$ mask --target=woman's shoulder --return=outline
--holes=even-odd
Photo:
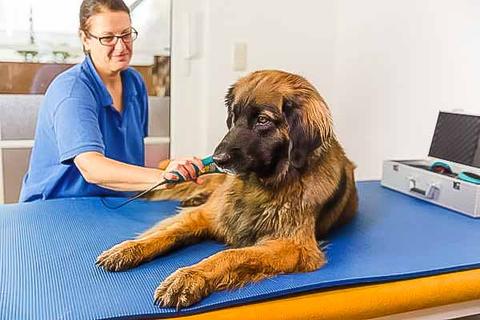
[[[88,85],[83,76],[80,64],[77,64],[56,76],[47,89],[46,96],[50,96],[69,97],[82,96],[86,95],[89,96],[90,94]]]
[[[95,101],[93,93],[84,76],[80,65],[74,65],[74,66],[59,74],[50,84],[46,92],[42,105],[41,111],[51,113],[56,111],[60,105],[64,104],[68,101],[77,101],[78,105],[87,107],[92,103],[78,103],[78,101]]]

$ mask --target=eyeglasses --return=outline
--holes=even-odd
[[[94,35],[87,31],[85,31],[88,36],[96,39],[99,40],[100,44],[104,45],[105,46],[115,46],[117,43],[120,38],[125,44],[129,44],[136,40],[138,33],[134,28],[131,28],[131,31],[118,36],[114,35],[105,36],[99,37]]]

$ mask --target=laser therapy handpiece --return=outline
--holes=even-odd
[[[193,165],[196,171],[198,177],[199,176],[206,174],[217,173],[226,173],[219,168],[215,163],[214,163],[212,155],[202,159],[203,168],[201,171],[197,166]],[[184,182],[185,178],[178,172],[176,171],[171,172],[176,175],[179,179],[164,179],[169,183],[177,183]]]
[[[101,199],[102,203],[107,207],[111,209],[117,209],[148,193],[161,185],[168,183],[179,183],[185,181],[184,177],[178,172],[174,171],[175,172],[171,172],[176,175],[179,179],[166,179],[158,183],[152,187],[139,193],[136,195],[131,197],[118,205],[113,206],[107,203],[103,197]],[[194,165],[198,177],[199,176],[204,174],[217,173],[225,173],[214,163],[212,155],[201,160],[204,167],[201,171],[199,168]]]

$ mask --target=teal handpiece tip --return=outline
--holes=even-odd
[[[203,165],[205,166],[210,165],[214,163],[213,158],[213,156],[209,156],[207,157],[206,157],[201,160]]]
[[[212,156],[209,156],[201,160],[204,167],[200,172],[200,175],[204,174],[213,173],[223,173],[223,172],[215,163]]]

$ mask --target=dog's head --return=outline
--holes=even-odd
[[[261,178],[269,178],[284,173],[293,168],[300,171],[308,164],[308,160],[314,150],[328,143],[333,135],[331,117],[327,106],[314,87],[306,80],[300,76],[280,71],[267,70],[254,72],[240,79],[228,91],[225,100],[228,111],[227,124],[229,131],[216,149],[214,155],[214,161],[221,167],[239,174],[254,173]]]

